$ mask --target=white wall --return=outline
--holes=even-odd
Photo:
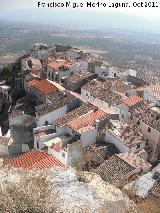
[[[39,149],[42,149],[43,145],[44,147],[44,142],[46,142],[59,136],[59,134],[57,133],[52,133],[50,134],[42,137],[38,137],[34,136],[34,148],[37,149],[37,142],[39,145]]]
[[[120,152],[124,153],[122,152],[130,152],[130,149],[121,141],[117,138],[111,133],[108,131],[106,131],[104,138],[104,140],[105,142],[114,144],[120,151]]]
[[[92,144],[96,143],[97,131],[97,129],[93,129],[91,130],[87,131],[89,132],[83,132],[81,133],[81,137],[82,147],[86,147]]]
[[[114,144],[120,151],[120,152],[124,153],[125,152],[130,152],[134,153],[138,150],[136,145],[132,147],[129,147],[126,145],[125,144],[122,140],[119,139],[115,136],[109,131],[106,131],[104,138],[104,141],[110,143]],[[143,140],[140,144],[140,148],[144,148],[145,147],[145,143]]]
[[[90,96],[90,92],[86,91],[85,89],[81,88],[81,95],[86,98],[90,100],[91,94]]]
[[[48,148],[48,154],[50,154],[57,158],[60,162],[66,166],[67,165],[68,157],[68,153],[61,149],[60,152],[56,152],[56,151],[49,147]]]
[[[66,53],[65,53],[67,57],[70,57],[75,59],[79,57],[80,57],[80,53],[77,52],[72,50],[67,50]]]
[[[154,95],[150,92],[146,90],[144,90],[143,97],[145,100],[149,100],[151,102],[155,104],[157,101],[155,96],[154,98]]]
[[[109,68],[101,66],[102,67],[98,66],[95,66],[95,74],[98,74],[98,77],[106,79],[109,74]]]
[[[54,124],[54,122],[58,119],[62,117],[66,114],[67,110],[67,105],[64,106],[54,111],[40,117],[36,116],[37,122],[37,126],[39,127],[45,125],[45,122],[48,121],[48,124]]]

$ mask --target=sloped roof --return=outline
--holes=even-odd
[[[160,97],[160,83],[157,84],[153,85],[152,85],[147,88],[147,90],[151,92],[155,97],[159,99]]]
[[[117,185],[118,184],[130,174],[134,169],[134,168],[124,161],[117,157],[117,155],[114,155],[111,157],[98,167],[96,171],[101,177],[103,180],[111,182],[113,185]]]
[[[160,198],[160,179],[156,181],[151,190],[151,194],[158,198]]]
[[[117,154],[118,157],[123,160],[131,166],[136,169],[136,168],[141,169],[149,167],[151,167],[151,164],[144,160],[136,154],[132,153],[130,153],[126,152],[128,153],[123,153]]]
[[[69,68],[74,66],[74,64],[73,63],[69,63],[68,61],[60,59],[54,59],[53,62],[49,63],[48,66],[49,67],[56,70],[63,66]]]
[[[82,129],[86,127],[90,129],[93,127],[93,126],[96,120],[98,120],[104,118],[107,114],[104,112],[100,110],[94,110],[90,112],[75,119],[69,122],[67,125],[73,129],[77,131],[80,130],[84,130]]]
[[[51,93],[56,91],[58,90],[57,87],[48,81],[44,79],[40,80],[34,80],[36,79],[29,81],[28,80],[27,84],[29,87],[33,87],[40,91],[42,93],[46,95],[52,94]]]
[[[123,104],[127,105],[129,107],[135,106],[136,104],[141,102],[144,100],[138,96],[132,96],[130,97],[124,98],[123,100]]]
[[[56,126],[60,127],[64,127],[63,126],[68,124],[68,123],[82,115],[83,115],[94,109],[95,107],[91,104],[87,102],[88,103],[86,103],[82,106],[68,113],[64,116],[56,121]]]
[[[33,169],[31,168],[40,169],[44,169],[54,167],[64,167],[64,165],[57,159],[51,155],[50,155],[45,152],[34,150],[28,152],[24,154],[23,154],[16,158],[12,160],[10,160],[10,165],[14,167],[26,169]]]

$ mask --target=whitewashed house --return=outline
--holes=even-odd
[[[50,124],[50,125],[54,125],[56,120],[64,116],[67,112],[71,111],[79,106],[80,106],[81,102],[79,99],[72,95],[67,91],[58,91],[48,96],[47,97],[46,103],[41,105],[36,106],[36,122],[38,127],[39,127]]]
[[[68,49],[65,53],[65,55],[68,57],[66,58],[76,59],[81,57],[82,51],[80,49],[76,48],[72,48]]]
[[[155,106],[150,105],[149,102],[145,101],[143,101],[130,109],[129,114],[129,123],[131,123],[138,124],[141,130],[143,135],[149,140],[152,151],[152,155],[150,156],[150,160],[156,160],[157,156],[159,152],[160,146],[160,108]]]
[[[160,106],[160,84],[154,84],[156,85],[152,85],[147,87],[146,88],[144,91],[143,97],[144,99],[153,103],[158,106]]]
[[[109,77],[114,78],[118,77],[122,79],[124,79],[129,75],[136,77],[137,73],[137,71],[125,68],[111,67],[109,69]]]
[[[85,84],[81,89],[81,95],[86,98],[92,103],[93,102],[97,104],[97,106],[101,106],[107,108],[109,108],[119,114],[120,114],[121,107],[122,103],[122,98],[123,96],[117,93],[112,91],[111,89],[113,85],[112,81],[105,81],[93,80]]]
[[[47,96],[58,91],[58,88],[52,83],[47,80],[43,79],[42,80],[40,79],[34,79],[29,81],[28,80],[27,85],[26,92],[28,96],[35,99],[37,104],[41,104],[46,103]]]
[[[72,72],[79,72],[81,68],[81,64],[80,63],[72,62],[68,62],[67,60],[61,59],[53,59],[53,61],[47,65],[47,79],[58,82],[59,83],[61,83],[61,79],[65,78],[67,76]]]
[[[149,143],[147,139],[143,136],[141,130],[138,125],[133,124],[131,125],[127,125],[127,123],[124,123],[118,120],[110,120],[109,124],[106,127],[103,134],[104,134],[103,139],[106,143],[111,143],[115,145],[122,153],[128,152],[131,153],[135,153],[147,161],[148,157],[148,152],[144,149],[147,148],[148,148]]]
[[[32,56],[32,57],[36,59],[43,60],[44,59],[44,55],[46,54],[48,47],[46,44],[40,43],[35,43],[34,45],[33,43]]]

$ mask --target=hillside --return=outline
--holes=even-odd
[[[70,169],[61,170],[57,169],[38,171],[34,170],[30,171],[19,170],[15,169],[2,169],[0,173],[0,182],[1,186],[0,191],[0,212],[4,211],[8,213],[23,212],[70,212],[70,213],[74,212],[78,213],[83,212],[94,212],[98,213],[103,212],[118,212],[123,213],[127,212],[133,208],[133,202],[125,195],[118,189],[111,185],[102,181],[102,180],[99,176],[86,173],[77,176],[74,170]]]

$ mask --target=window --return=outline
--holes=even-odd
[[[138,125],[140,125],[140,121],[138,119],[137,124]]]
[[[151,132],[151,128],[149,126],[148,128],[148,132]]]
[[[39,149],[39,142],[37,140],[37,149]]]
[[[137,149],[141,148],[140,147],[140,144],[137,144]]]
[[[65,154],[66,153],[62,152],[62,157],[65,158]]]
[[[48,125],[48,121],[45,121],[45,125]]]
[[[114,77],[116,77],[116,73],[114,73]]]
[[[150,145],[149,144],[149,140],[147,138],[146,142],[146,146]]]

